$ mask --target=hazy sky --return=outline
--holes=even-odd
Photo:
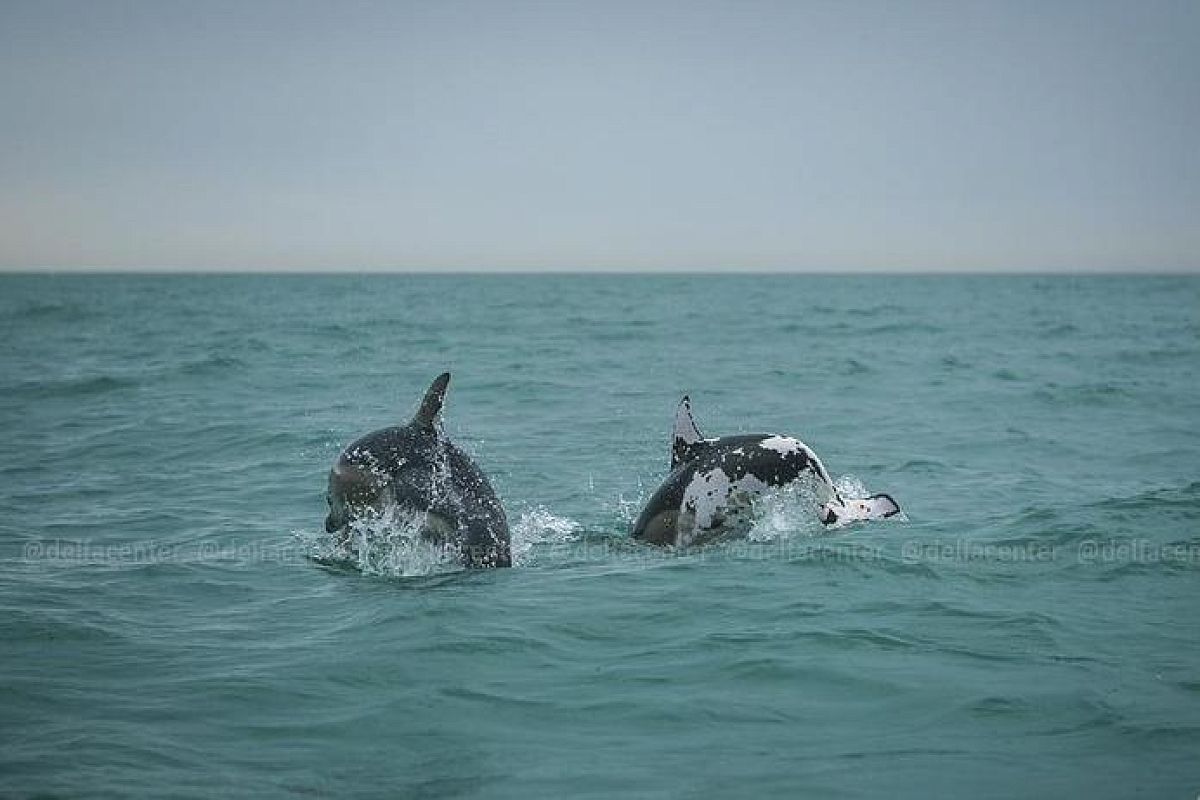
[[[612,2],[186,2],[0,1],[0,265],[7,267],[346,269],[1071,269],[1200,270],[1200,2],[1011,0],[924,2]]]

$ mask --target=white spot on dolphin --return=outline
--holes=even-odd
[[[697,528],[710,528],[717,509],[724,505],[729,492],[730,484],[729,476],[718,467],[707,472],[696,474],[685,490],[683,506],[695,511]]]
[[[718,467],[694,476],[685,489],[684,500],[680,507],[694,514],[694,523],[686,530],[680,530],[677,535],[677,544],[687,544],[696,530],[708,530],[718,525],[732,513],[745,510],[749,503],[767,489],[768,485],[756,476],[749,473],[732,482],[730,476]]]
[[[796,439],[779,435],[774,435],[765,439],[758,443],[759,447],[765,449],[772,450],[785,456],[802,450],[803,445]]]

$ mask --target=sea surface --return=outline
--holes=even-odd
[[[1200,278],[1179,277],[465,276],[7,276],[0,286],[0,795],[74,797],[877,797],[1195,798],[1200,792]],[[459,572],[393,535],[355,557],[333,558],[323,529],[325,476],[340,447],[367,431],[407,421],[433,376],[451,370],[445,430],[491,477],[513,526],[515,568]],[[672,414],[686,392],[705,435],[779,431],[806,440],[845,487],[895,496],[905,516],[826,532],[800,503],[765,502],[749,532],[699,549],[676,551],[631,542],[629,525],[666,472]]]

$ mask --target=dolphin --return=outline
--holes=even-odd
[[[705,439],[694,421],[689,397],[685,396],[677,407],[671,453],[671,471],[646,504],[633,526],[632,537],[649,543],[682,546],[702,542],[747,522],[753,499],[772,489],[804,480],[813,482],[819,501],[818,517],[823,524],[834,527],[857,521],[888,517],[901,512],[897,503],[886,493],[863,499],[843,499],[822,462],[812,449],[796,438],[777,434],[748,434]]]
[[[510,536],[505,513],[484,473],[442,432],[440,415],[450,377],[447,371],[434,380],[409,424],[380,429],[355,440],[340,453],[328,476],[326,531],[348,538],[350,522],[382,513],[386,508],[395,507],[421,515],[421,536],[430,541],[456,548],[465,568],[511,567]]]

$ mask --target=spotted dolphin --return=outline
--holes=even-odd
[[[748,434],[705,439],[693,419],[689,397],[684,397],[677,408],[673,434],[670,472],[645,506],[633,526],[632,537],[649,543],[682,546],[702,541],[745,522],[754,498],[773,488],[783,487],[801,480],[810,480],[817,493],[819,521],[834,527],[854,521],[881,518],[899,513],[900,508],[889,495],[879,494],[863,499],[846,499],[839,493],[823,463],[811,448],[796,438],[777,434]]]
[[[464,567],[511,567],[510,538],[506,515],[485,475],[441,430],[440,414],[451,375],[445,372],[434,380],[409,424],[380,429],[355,440],[340,453],[328,477],[326,532],[348,536],[351,521],[381,513],[392,506],[420,515],[420,533],[424,539],[455,548]]]

